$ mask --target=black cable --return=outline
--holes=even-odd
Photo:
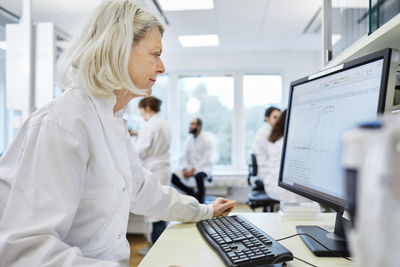
[[[278,239],[275,240],[278,241],[278,242],[282,240],[288,239],[293,237],[302,235],[307,236],[312,239],[320,245],[326,249],[339,256],[342,257],[347,260],[352,261],[354,261],[353,260],[338,253],[330,249],[317,240],[313,237],[311,235],[302,233],[298,233],[290,236]]]
[[[308,262],[297,257],[293,256],[293,258],[303,262],[309,265],[315,267],[319,267]]]
[[[293,258],[303,262],[309,265],[315,267],[319,267],[308,262],[297,257],[293,256]],[[279,256],[276,258],[275,259],[271,264],[272,265],[273,265],[279,261],[280,261],[281,258],[285,258],[287,256],[285,255],[281,255],[283,256]],[[285,264],[285,265],[281,265],[283,266],[287,266],[286,265],[286,261],[281,264]]]

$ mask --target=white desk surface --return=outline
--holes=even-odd
[[[194,223],[172,223],[163,233],[147,254],[139,265],[139,267],[161,267],[168,266],[191,267],[222,267],[226,265],[220,258],[218,254],[209,246],[198,231]],[[333,225],[335,220],[335,213],[326,213],[320,214],[315,220],[291,220],[281,218],[279,214],[275,213],[231,213],[240,215],[247,219],[276,240],[296,233],[295,225]],[[306,246],[299,235],[279,242],[294,254],[292,255],[318,266],[352,266],[352,262],[343,258],[327,257],[315,257]],[[295,259],[287,263],[287,267],[304,266],[310,266]]]

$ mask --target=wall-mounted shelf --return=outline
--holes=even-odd
[[[325,69],[330,68],[337,65],[349,60],[363,56],[374,52],[388,47],[400,49],[400,14],[398,14],[370,35],[369,36],[365,36],[349,47],[340,54],[333,59],[325,66],[322,68]]]

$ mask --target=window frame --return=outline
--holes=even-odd
[[[267,103],[266,101],[262,114],[264,114],[265,109],[271,105],[276,107],[280,109],[282,109],[283,95],[283,79],[282,75],[272,74],[255,74],[243,73],[243,78],[246,76],[279,76],[280,78],[280,84],[281,88],[280,97],[280,102],[272,103]],[[249,151],[246,151],[246,128],[244,138],[245,138],[244,142],[245,148],[244,152],[247,158],[245,160],[250,161]],[[258,120],[260,124],[256,130],[256,134],[258,130],[265,122],[262,121],[264,121],[264,117],[260,117],[256,120]],[[246,110],[245,103],[244,104],[245,97],[243,95],[243,103],[244,113],[245,119],[244,117],[245,123],[244,121],[246,127]],[[244,89],[244,78],[243,80],[243,91]],[[250,144],[250,147],[252,147],[252,144]],[[253,142],[255,137],[254,135],[253,140]]]
[[[2,132],[0,132],[0,156],[5,151],[11,141],[13,137],[12,133],[12,129],[10,129],[10,112],[7,108],[6,98],[5,77],[6,66],[5,65],[6,56],[7,50],[4,53],[4,73],[0,76],[4,77],[4,80],[0,80],[0,83],[3,83],[3,90],[5,91],[0,91],[1,96],[0,99],[1,103],[0,104],[0,109],[1,107],[0,114],[0,128]],[[5,9],[0,6],[0,24],[5,28],[6,24],[19,23],[19,17]],[[0,41],[5,41],[1,37]],[[5,35],[4,38],[5,40]]]
[[[234,89],[235,84],[235,80],[233,76],[234,75],[223,74],[225,75],[219,75],[215,73],[210,74],[212,75],[203,75],[205,74],[199,75],[178,75],[178,81],[177,86],[179,83],[179,79],[184,78],[211,78],[224,77],[231,78],[233,82],[233,86],[232,91],[233,89],[233,96],[235,100],[235,87]],[[233,164],[233,155],[232,153],[234,141],[231,144],[231,163],[230,165],[226,165],[216,164],[213,165],[214,169],[227,169],[228,166],[228,170]],[[232,131],[233,133],[234,118],[235,114],[234,113],[234,106],[235,102],[233,102],[232,115]],[[181,149],[182,150],[184,146],[183,147],[184,140],[180,139],[181,143],[182,142],[180,147]],[[176,153],[178,153],[178,155],[183,155],[183,151],[173,151]],[[181,114],[178,113],[179,119],[179,123],[181,123]],[[182,127],[186,128],[189,126],[187,125],[179,125]],[[178,97],[180,102],[180,93],[182,92],[178,92]],[[181,132],[179,132],[180,136]],[[178,88],[179,90],[179,85]]]
[[[280,76],[282,81],[281,86],[281,106],[284,107],[286,106],[285,100],[286,96],[284,88],[285,84],[285,76],[283,72],[278,70],[272,70],[258,71],[251,70],[247,71],[180,71],[165,73],[169,75],[168,98],[168,118],[175,118],[180,117],[179,108],[181,104],[178,87],[179,78],[186,77],[218,77],[225,76],[233,78],[234,101],[233,110],[232,133],[231,157],[232,165],[213,165],[213,174],[240,173],[245,173],[247,170],[248,155],[245,155],[245,118],[244,95],[243,77],[246,75],[275,75]],[[180,135],[181,127],[186,127],[179,124],[181,120],[167,120],[170,124],[171,129],[175,129],[172,134],[171,147],[171,155],[180,155],[179,146],[179,142],[184,142],[184,140],[180,140]],[[178,163],[179,159],[175,158],[171,158],[172,171],[181,166]]]

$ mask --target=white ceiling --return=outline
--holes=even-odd
[[[188,11],[178,11],[164,12],[170,24],[166,30],[164,38],[164,51],[175,53],[228,52],[265,51],[321,51],[321,34],[303,34],[304,29],[320,7],[322,0],[214,0],[215,6],[214,10]],[[102,0],[32,0],[32,15],[35,22],[53,21],[57,27],[72,35],[76,34],[91,12]],[[177,35],[191,35],[194,34],[218,34],[220,38],[220,46],[211,48],[182,48],[177,39]],[[22,0],[1,0],[0,6],[20,16]],[[152,10],[155,10],[152,0],[140,0]]]

